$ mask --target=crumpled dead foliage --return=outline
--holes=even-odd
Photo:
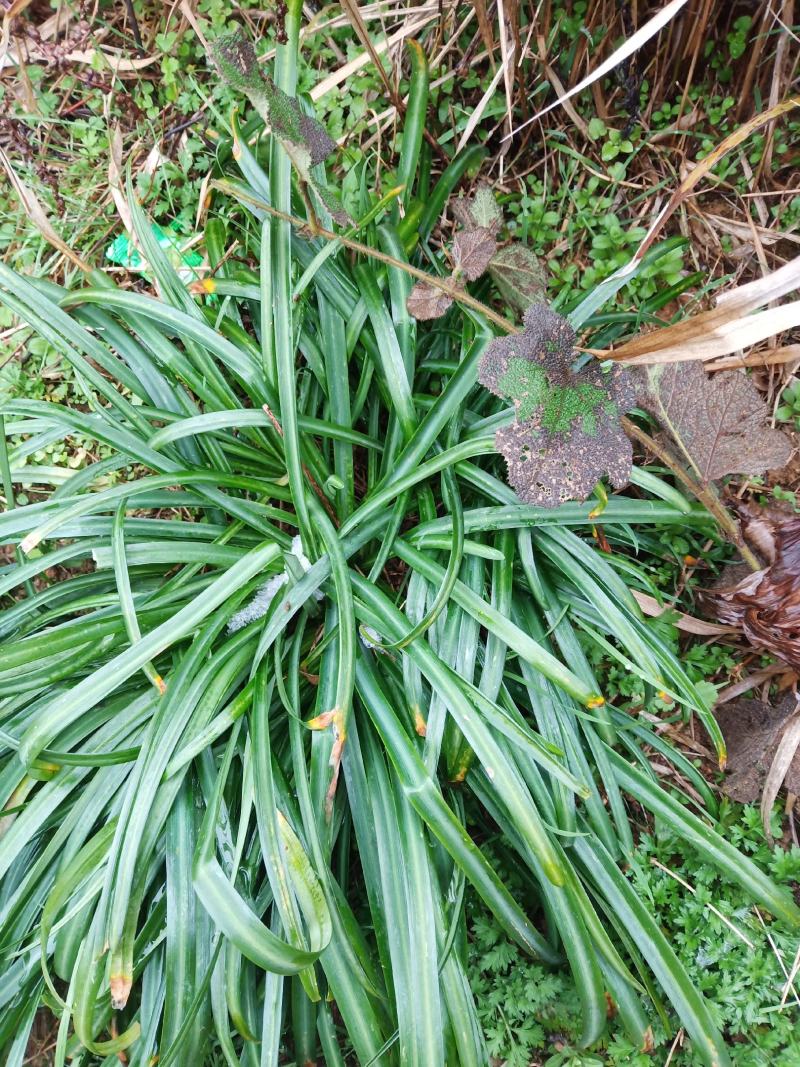
[[[478,227],[468,230],[463,230],[456,234],[453,243],[453,255],[456,273],[470,281],[474,281],[481,277],[489,265],[496,251],[497,246],[492,229],[485,227]]]
[[[407,300],[407,308],[410,314],[419,320],[428,320],[437,318],[443,315],[453,303],[452,297],[431,285],[424,282],[417,282],[410,291]]]
[[[610,358],[628,363],[649,364],[707,360],[737,352],[800,325],[800,300],[775,306],[752,315],[752,312],[800,287],[800,257],[796,257],[775,271],[744,285],[729,289],[718,298],[716,307],[661,329],[637,337],[615,349]]]
[[[720,623],[740,626],[751,645],[776,656],[796,669],[800,669],[800,515],[783,511],[776,507],[761,508],[754,504],[743,503],[736,506],[742,521],[742,534],[749,545],[767,564],[760,570],[747,575],[730,588],[721,588],[705,595],[706,602],[712,603]]]

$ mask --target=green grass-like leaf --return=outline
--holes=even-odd
[[[82,407],[21,400],[4,406],[5,432],[24,446],[3,464],[5,495],[42,474],[25,469],[24,442],[75,435],[104,445],[107,459],[29,493],[29,502],[0,514],[0,542],[24,549],[0,570],[0,799],[5,810],[0,839],[0,1049],[17,1053],[34,1004],[46,1003],[61,1017],[60,1051],[91,1061],[124,1051],[130,1063],[277,1062],[282,1048],[367,1064],[485,1064],[488,1052],[469,976],[463,886],[468,883],[520,949],[547,966],[571,967],[585,1046],[602,1038],[610,996],[642,1041],[646,1026],[638,991],[668,997],[707,1063],[725,1063],[725,1049],[707,1007],[659,932],[658,909],[633,897],[620,871],[634,844],[623,796],[634,797],[775,915],[800,923],[794,904],[645,770],[633,769],[649,729],[608,713],[585,651],[588,641],[635,665],[645,685],[665,688],[683,708],[711,716],[703,697],[591,539],[592,504],[528,507],[504,484],[492,439],[509,413],[477,384],[477,366],[494,335],[477,311],[449,316],[450,326],[424,332],[407,314],[409,235],[373,211],[365,238],[392,258],[379,265],[258,213],[267,193],[278,211],[301,210],[279,142],[273,141],[268,178],[243,141],[237,234],[242,246],[211,307],[194,298],[153,241],[141,208],[132,217],[160,296],[120,290],[105,278],[70,293],[0,268],[0,302],[48,341],[73,368],[86,396]],[[656,478],[642,475],[638,495],[613,496],[603,510],[604,535],[624,553],[637,526],[705,524],[707,518]],[[516,896],[498,876],[481,845],[499,829],[534,891]],[[457,157],[443,173],[418,221],[424,237],[467,163]],[[411,129],[403,159],[410,178],[418,152],[428,73],[418,65]],[[291,45],[278,54],[275,85],[293,95],[296,56]],[[295,46],[299,5],[291,3],[286,29]],[[224,212],[211,231],[223,246]]]

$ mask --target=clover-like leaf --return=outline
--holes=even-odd
[[[439,289],[424,282],[419,282],[414,285],[407,298],[406,305],[411,315],[420,320],[428,320],[441,317],[453,303],[453,298]]]
[[[453,257],[455,265],[455,273],[457,277],[464,277],[470,281],[476,280],[484,273],[497,249],[497,245],[491,230],[485,227],[478,227],[473,229],[463,230],[456,234],[453,244]]]
[[[518,421],[496,433],[495,444],[507,460],[509,481],[523,501],[546,507],[555,506],[569,499],[585,500],[605,473],[614,487],[621,488],[628,483],[632,462],[632,447],[619,422],[619,415],[634,405],[636,392],[626,372],[616,369],[607,375],[595,364],[579,374],[572,372],[575,334],[568,322],[544,304],[534,304],[526,311],[522,333],[494,340],[489,346],[479,367],[478,378],[482,384],[514,405]]]
[[[523,311],[532,304],[543,299],[546,291],[546,275],[537,257],[523,244],[515,242],[497,251],[488,265],[489,272],[502,296],[512,305]]]

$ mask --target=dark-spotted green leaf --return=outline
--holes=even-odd
[[[619,422],[619,416],[633,405],[636,394],[624,371],[615,370],[605,375],[596,364],[577,374],[572,371],[575,335],[568,322],[543,304],[534,304],[526,311],[523,332],[491,342],[480,364],[478,378],[484,386],[513,404],[518,419],[511,425],[497,431],[495,445],[507,460],[509,481],[523,502],[553,507],[572,499],[585,500],[605,473],[617,489],[628,483],[632,462],[632,447]]]

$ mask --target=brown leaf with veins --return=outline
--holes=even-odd
[[[721,623],[741,626],[750,644],[776,656],[800,671],[800,516],[776,508],[761,508],[753,504],[737,503],[736,508],[742,521],[742,533],[748,544],[765,560],[766,566],[760,570],[749,574],[729,588],[718,588],[705,594],[704,600],[713,606]]]
[[[453,257],[455,265],[455,274],[460,275],[471,281],[475,281],[484,273],[496,251],[497,245],[490,229],[483,227],[469,230],[463,230],[456,234],[453,243]]]
[[[647,386],[639,401],[641,406],[652,413],[674,441],[693,470],[703,483],[734,473],[754,474],[785,466],[793,451],[790,440],[784,433],[769,426],[769,410],[751,380],[743,373],[733,371],[707,375],[700,363],[688,363],[655,365],[638,372]]]
[[[453,303],[453,298],[435,287],[424,282],[419,282],[414,285],[408,296],[406,303],[407,309],[411,315],[420,320],[428,320],[441,317]]]

